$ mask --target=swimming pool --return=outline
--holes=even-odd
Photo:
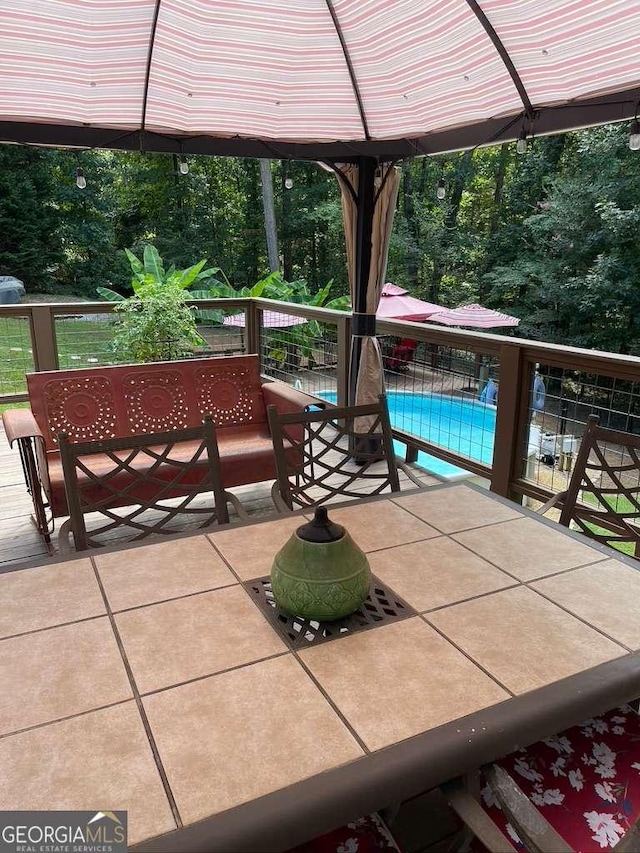
[[[446,395],[406,393],[390,391],[387,396],[391,424],[397,428],[449,449],[464,456],[490,465],[493,457],[496,417],[496,407],[473,400],[467,400]],[[427,470],[445,479],[452,479],[469,476],[469,472],[422,451],[418,452],[418,463]],[[337,394],[333,391],[317,392],[322,398],[335,403]],[[394,442],[396,453],[402,457],[405,451],[405,444]]]

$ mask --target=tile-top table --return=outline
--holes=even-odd
[[[303,520],[299,515],[103,553],[0,574],[0,810],[50,809],[129,810],[129,843],[139,850],[282,850],[369,811],[411,795],[640,694],[640,574],[632,562],[480,489],[454,484],[333,508],[331,518],[344,525],[369,556],[381,609],[392,617],[312,643],[296,621],[285,629],[259,595],[275,553]]]

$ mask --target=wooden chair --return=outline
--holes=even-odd
[[[588,418],[586,430],[582,438],[568,489],[555,496],[538,511],[543,514],[556,505],[561,504],[560,524],[569,526],[600,542],[614,547],[622,543],[633,543],[634,555],[640,558],[640,436],[601,427],[597,416],[593,415]]]
[[[177,532],[166,527],[177,515],[202,519],[201,527],[229,521],[227,502],[231,502],[241,516],[247,516],[236,497],[223,490],[215,426],[208,415],[200,427],[121,438],[80,442],[71,442],[63,431],[58,437],[70,518],[60,529],[59,544],[63,551],[68,548],[68,533],[71,528],[76,551],[106,544],[98,539],[121,527],[128,527],[137,534],[131,538],[137,540],[152,534],[168,534]],[[85,518],[90,513],[102,518],[87,531]],[[213,499],[206,505],[193,505],[196,499],[209,492]]]
[[[624,706],[510,755],[481,770],[479,776],[455,779],[440,788],[472,836],[476,836],[490,853],[512,853],[525,850],[531,853],[589,853],[605,850],[627,853],[640,850],[640,774],[636,766],[640,760],[640,717],[630,706]],[[469,838],[463,838],[459,849],[468,848]]]
[[[376,495],[388,490],[395,492],[400,490],[398,467],[402,470],[412,482],[419,486],[423,485],[405,464],[394,457],[393,440],[386,400],[382,395],[377,403],[351,407],[329,407],[321,411],[279,413],[273,405],[268,407],[269,424],[274,443],[277,478],[272,491],[273,502],[281,512],[321,504],[337,498],[362,498],[364,494]]]

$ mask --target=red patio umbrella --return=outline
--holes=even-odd
[[[305,318],[294,315],[285,314],[274,311],[266,310],[262,312],[262,326],[265,328],[287,328],[303,324],[307,322]],[[223,325],[244,328],[246,324],[246,317],[245,313],[225,317],[223,321]]]
[[[429,318],[429,322],[436,322],[451,326],[462,326],[480,328],[513,327],[519,325],[520,319],[482,306],[475,303],[466,305],[453,309],[442,309],[437,313],[432,314]]]
[[[441,306],[415,298],[409,295],[407,290],[403,288],[387,282],[383,287],[379,304],[376,315],[380,319],[394,319],[421,322],[431,317],[435,313],[446,310]]]

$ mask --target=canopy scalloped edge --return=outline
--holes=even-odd
[[[143,151],[147,152],[252,157],[275,159],[320,160],[335,162],[352,162],[367,156],[386,161],[462,150],[515,140],[520,132],[524,114],[519,113],[439,131],[412,139],[354,140],[323,142],[211,136],[207,135],[184,136],[137,129],[130,130],[82,125],[8,121],[0,122],[0,142],[49,146]],[[640,87],[606,95],[552,106],[535,108],[530,126],[532,136],[546,135],[581,128],[632,119],[640,98]]]

